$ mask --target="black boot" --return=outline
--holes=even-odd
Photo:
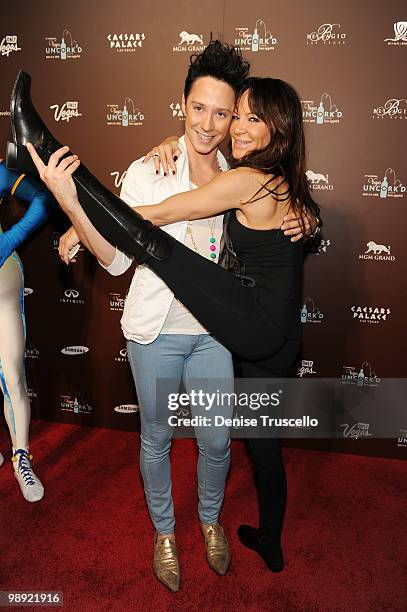
[[[237,532],[240,542],[246,547],[251,549],[258,553],[260,557],[264,560],[268,568],[274,573],[281,572],[284,568],[284,558],[280,542],[267,538],[260,530],[248,525],[242,525],[238,528]]]
[[[144,263],[151,257],[162,260],[167,259],[171,252],[175,239],[143,218],[97,180],[82,163],[72,176],[77,188],[78,198],[88,218],[105,239],[118,248],[135,257],[137,263]],[[62,146],[51,134],[35,109],[31,100],[31,77],[21,70],[17,77],[12,93],[10,106],[13,142],[7,144],[6,164],[8,168],[24,172],[37,172],[26,147],[27,142],[31,143],[44,163],[48,163],[50,155]]]

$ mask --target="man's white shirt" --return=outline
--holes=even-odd
[[[163,281],[151,270],[145,265],[136,266],[136,269],[126,299],[121,324],[124,336],[128,339],[143,344],[148,344],[154,341],[161,332],[174,299],[174,295]],[[182,152],[176,161],[177,171],[175,175],[165,177],[161,174],[156,174],[153,161],[142,164],[143,157],[131,164],[122,185],[120,196],[129,206],[156,204],[171,196],[191,189],[188,158],[184,135],[179,140],[179,146]],[[116,248],[115,256],[110,266],[105,268],[111,275],[120,275],[127,271],[134,260]],[[188,221],[182,221],[161,227],[180,242],[185,243]],[[223,214],[217,218],[215,238],[218,249],[222,230]],[[227,163],[223,155],[218,151],[217,156],[220,167],[223,171],[228,169]],[[192,322],[189,328],[196,328],[196,333],[206,333],[205,329],[194,319],[196,325]]]

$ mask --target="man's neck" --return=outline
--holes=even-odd
[[[193,147],[189,140],[187,135],[185,135],[185,141],[188,157],[190,175],[192,180],[198,185],[202,185],[207,183],[219,173],[219,167],[217,157],[218,148],[215,149],[207,154],[198,153]]]

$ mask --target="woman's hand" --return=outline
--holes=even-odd
[[[304,237],[303,232],[303,228],[301,224],[301,219],[297,218],[296,213],[289,213],[283,217],[283,223],[281,226],[281,230],[284,231],[284,235],[288,236],[292,236],[291,239],[292,242],[296,242]],[[306,212],[302,216],[302,221],[304,225],[305,233],[305,237],[309,237],[315,230],[318,224],[316,220],[313,216],[309,216]]]
[[[60,237],[58,249],[59,255],[64,263],[69,264],[74,255],[77,254],[73,250],[76,246],[80,244],[80,240],[76,231],[73,226]]]
[[[69,215],[70,212],[76,210],[79,205],[75,183],[72,178],[72,173],[81,165],[77,155],[72,155],[65,158],[61,159],[69,150],[69,146],[64,146],[52,154],[47,165],[44,164],[32,145],[28,143],[27,148],[39,173],[41,179],[53,194],[65,213]]]
[[[145,157],[142,163],[146,162],[153,158],[156,171],[158,175],[161,165],[164,172],[164,176],[169,175],[170,170],[174,176],[176,173],[176,166],[175,162],[182,152],[178,144],[178,137],[172,136],[167,138],[159,145],[153,148]]]

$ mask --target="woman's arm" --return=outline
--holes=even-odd
[[[234,208],[240,208],[243,202],[256,191],[253,178],[248,178],[248,172],[240,170],[230,170],[217,176],[206,185],[197,189],[170,197],[159,204],[134,207],[137,212],[157,226],[171,224],[179,221],[205,218],[217,215]]]

